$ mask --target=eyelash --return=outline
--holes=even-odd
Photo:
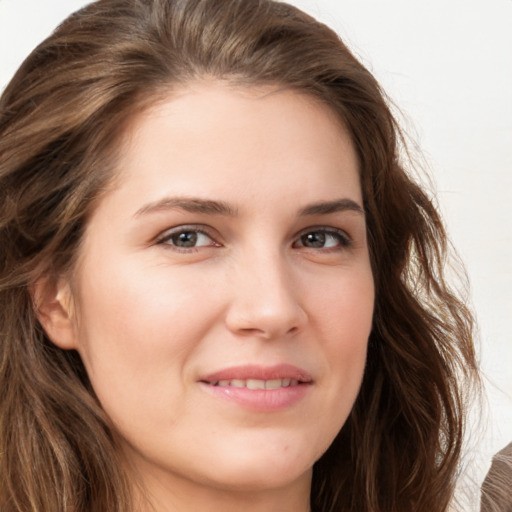
[[[312,250],[319,250],[325,252],[333,252],[342,250],[348,248],[352,245],[352,240],[346,232],[342,230],[330,227],[325,227],[319,226],[317,227],[310,227],[298,234],[297,238],[292,245],[294,247],[301,247]],[[222,245],[217,243],[211,234],[207,230],[197,226],[180,226],[164,233],[155,243],[169,246],[175,251],[183,253],[187,253],[196,252],[203,247],[219,247]],[[180,247],[174,243],[170,243],[173,238],[184,234],[204,235],[209,238],[212,243],[206,245],[186,247]],[[337,239],[337,245],[333,247],[308,247],[302,244],[304,237],[312,234],[321,234],[326,237],[332,237]],[[300,241],[301,245],[297,245]]]

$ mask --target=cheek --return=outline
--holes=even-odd
[[[102,279],[89,280],[82,288],[81,307],[81,325],[79,350],[93,388],[102,406],[117,429],[128,440],[135,444],[141,439],[147,438],[148,431],[164,432],[179,418],[186,415],[187,403],[180,398],[185,395],[186,385],[191,360],[208,324],[206,304],[213,304],[209,296],[198,297],[186,284],[175,278],[170,287],[165,279],[153,279],[149,270],[136,275],[132,266],[131,273],[114,272]],[[196,322],[198,313],[205,319],[203,323]],[[142,413],[145,418],[136,420]]]
[[[317,328],[321,330],[327,339],[339,339],[340,343],[336,345],[341,350],[351,346],[355,349],[362,344],[366,345],[372,326],[374,303],[374,284],[372,275],[368,266],[353,272],[348,272],[340,277],[324,281],[322,286],[316,287],[310,297],[311,309],[314,309]],[[340,341],[345,340],[346,344]]]
[[[328,400],[334,404],[341,404],[338,421],[343,424],[350,411],[355,400],[362,381],[366,360],[368,341],[372,326],[374,298],[374,287],[371,272],[365,271],[359,274],[355,273],[337,281],[333,281],[324,287],[323,292],[318,294],[315,307],[314,326],[323,342],[323,354],[330,379],[325,385]]]
[[[141,264],[129,261],[123,265],[109,265],[101,276],[85,269],[82,274],[89,277],[83,279],[80,287],[81,291],[79,307],[81,312],[82,324],[88,331],[85,338],[102,337],[109,337],[112,343],[118,342],[125,345],[138,336],[145,344],[137,344],[142,348],[147,344],[157,343],[161,339],[175,338],[176,334],[188,329],[197,328],[197,315],[208,317],[208,309],[213,304],[207,283],[191,282],[189,274],[174,269]]]
[[[137,272],[137,266],[129,262],[124,268],[120,265],[111,267],[101,275],[84,270],[83,275],[92,276],[81,283],[79,300],[80,326],[78,333],[78,347],[92,383],[99,397],[130,395],[143,401],[152,394],[159,381],[172,379],[171,386],[176,390],[180,385],[189,358],[216,316],[214,296],[201,283],[191,286],[190,280],[178,273],[171,273],[170,269],[143,267]],[[197,322],[199,316],[203,321]]]

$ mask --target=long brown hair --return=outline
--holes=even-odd
[[[125,512],[131,508],[127,485],[118,460],[115,435],[96,400],[78,355],[52,345],[37,319],[30,292],[32,283],[42,276],[52,279],[73,267],[87,218],[114,172],[117,148],[126,123],[137,112],[190,81],[206,76],[242,84],[275,84],[300,90],[320,99],[335,111],[348,129],[358,154],[376,296],[375,312],[364,382],[350,417],[330,448],[314,466],[311,502],[314,512],[446,511],[450,501],[460,458],[465,416],[465,394],[468,384],[477,374],[472,341],[472,318],[462,300],[445,284],[444,272],[448,241],[433,201],[404,170],[402,137],[378,84],[333,31],[290,5],[267,0],[99,0],[71,16],[27,58],[3,94],[0,104],[0,504],[1,512]]]

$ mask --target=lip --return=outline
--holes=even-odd
[[[198,379],[202,388],[212,396],[229,402],[234,405],[249,410],[259,412],[274,412],[287,409],[301,401],[312,388],[313,378],[308,372],[301,368],[288,364],[278,364],[271,366],[247,365],[227,368],[207,375]],[[246,387],[237,387],[230,385],[221,386],[215,385],[220,381],[245,380],[249,379],[264,380],[288,379],[296,382],[288,386],[275,389],[250,389]]]
[[[277,364],[272,366],[250,365],[237,366],[224,369],[207,375],[201,378],[200,381],[208,383],[217,382],[223,380],[231,380],[238,379],[242,380],[253,379],[263,380],[280,379],[294,379],[302,383],[311,383],[313,380],[311,375],[305,370],[290,364]]]

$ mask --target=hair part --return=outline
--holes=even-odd
[[[54,279],[73,270],[88,217],[115,176],[117,156],[126,127],[136,114],[195,80],[211,77],[241,86],[272,85],[292,88],[321,100],[333,110],[348,129],[358,155],[376,297],[375,311],[364,382],[351,415],[331,447],[314,466],[312,506],[316,512],[409,510],[435,512],[447,511],[457,473],[464,430],[466,385],[477,375],[472,339],[472,320],[468,309],[444,281],[447,241],[443,226],[431,199],[405,172],[399,154],[404,141],[376,80],[354,57],[333,31],[287,3],[259,0],[98,0],[71,16],[28,57],[6,89],[0,102],[0,389],[0,509],[4,512],[84,512],[97,511],[122,512],[130,509],[130,490],[123,472],[114,430],[96,399],[78,354],[55,347],[39,324],[30,289],[42,275]]]

